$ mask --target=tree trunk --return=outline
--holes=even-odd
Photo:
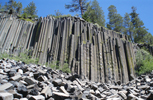
[[[82,0],[79,0],[79,2],[81,13],[81,18],[83,14]]]

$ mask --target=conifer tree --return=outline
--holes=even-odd
[[[33,1],[31,2],[27,5],[28,6],[23,9],[23,14],[27,14],[25,15],[30,16],[33,18],[38,17],[37,14],[37,12],[36,7],[34,2]]]
[[[146,37],[145,35],[145,40],[147,41],[144,41],[150,45],[153,45],[153,35],[152,37],[151,33],[147,33]]]
[[[108,16],[109,22],[107,24],[107,28],[111,30],[113,30],[117,32],[122,32],[123,30],[123,19],[121,15],[116,13],[118,12],[117,11],[115,6],[114,5],[110,5],[112,6],[109,6],[108,11],[109,11]]]
[[[123,34],[124,34],[128,35],[129,39],[133,42],[134,40],[133,39],[133,35],[134,29],[133,31],[134,26],[133,28],[133,23],[131,21],[130,17],[128,13],[126,13],[124,17],[123,25],[124,29],[123,30]]]
[[[130,13],[131,17],[131,21],[133,24],[134,28],[134,32],[133,36],[134,38],[134,42],[138,43],[147,41],[145,40],[145,36],[146,36],[148,32],[146,31],[148,30],[144,25],[143,21],[141,20],[140,19],[138,15],[140,15],[136,13],[136,8],[134,7],[132,7],[132,12]]]
[[[81,17],[87,9],[89,3],[85,0],[72,0],[72,3],[70,4],[65,5],[66,10],[67,9],[71,9],[68,11],[72,12],[76,12],[80,11],[81,13]]]
[[[105,22],[104,13],[101,7],[100,7],[98,2],[96,1],[98,0],[94,0],[90,6],[88,6],[88,8],[84,15],[81,17],[83,18],[87,21],[94,23],[96,23],[100,25],[101,26],[105,26]]]
[[[12,11],[17,13],[20,14],[21,14],[22,10],[22,3],[21,2],[17,2],[13,0],[8,0],[10,1],[6,2],[3,8],[5,10],[12,10]]]

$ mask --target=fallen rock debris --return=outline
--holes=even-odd
[[[2,59],[4,60],[0,60],[0,100],[132,100],[153,100],[153,73],[152,73],[148,75],[143,75],[128,82],[129,83],[114,82],[114,84],[100,83],[92,82],[87,79],[85,80],[81,80],[78,75],[72,75],[69,73],[63,73],[62,71],[58,70],[53,70],[50,68],[43,66],[31,64],[24,64],[24,63],[20,61],[16,61],[7,59]]]

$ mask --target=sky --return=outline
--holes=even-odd
[[[148,33],[149,31],[153,36],[153,0],[96,0],[98,1],[100,6],[104,12],[106,23],[109,21],[108,18],[108,8],[111,4],[112,5],[116,6],[117,11],[123,18],[125,13],[130,13],[132,12],[131,7],[133,6],[137,8],[137,11],[135,11],[139,14],[139,18],[144,22],[144,26],[148,29]],[[73,1],[72,0],[14,0],[18,2],[19,1],[22,3],[24,9],[24,7],[25,7],[32,1],[34,2],[36,6],[38,11],[37,14],[40,18],[40,16],[45,17],[48,15],[53,14],[55,14],[55,10],[60,12],[65,15],[70,14],[73,16],[77,14],[81,14],[78,12],[73,13],[68,11],[70,10],[66,9],[65,8],[65,4],[69,4]],[[5,3],[6,2],[10,1],[8,0],[0,0],[0,4],[1,2],[3,6]],[[91,0],[87,0],[89,1]]]

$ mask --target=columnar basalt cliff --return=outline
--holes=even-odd
[[[76,73],[80,75],[82,79],[87,78],[92,81],[99,82],[107,82],[107,83],[120,81],[124,83],[128,82],[135,74],[134,70],[135,62],[135,51],[136,45],[129,42],[127,36],[115,32],[104,28],[105,27],[100,27],[91,23],[89,23],[80,18],[68,17],[56,19],[52,17],[47,17],[41,18],[36,22],[34,23],[18,19],[16,16],[9,15],[5,13],[1,13],[0,18],[0,52],[2,53],[6,52],[12,54],[18,55],[20,52],[24,52],[26,50],[30,50],[33,58],[39,58],[39,63],[43,64],[48,63],[59,61],[59,66],[62,67],[64,63],[68,63],[72,73]]]

